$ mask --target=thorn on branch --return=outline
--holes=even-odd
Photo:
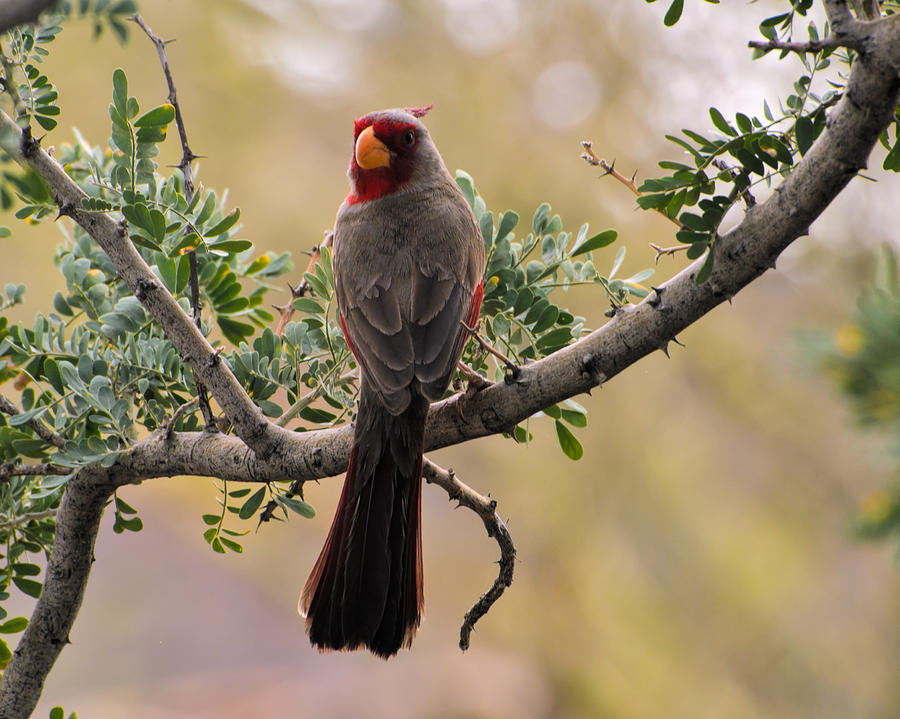
[[[30,126],[26,126],[22,131],[20,149],[23,157],[32,161],[40,148],[40,139],[35,139],[32,135],[32,131]]]
[[[73,217],[77,209],[75,203],[68,201],[61,201],[58,206],[58,213],[55,219],[57,221],[63,217]]]

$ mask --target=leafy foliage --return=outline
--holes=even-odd
[[[659,166],[670,174],[647,180],[641,185],[638,203],[641,208],[658,210],[679,221],[682,227],[676,234],[678,241],[687,244],[687,257],[694,260],[707,252],[707,258],[696,278],[700,284],[709,276],[714,263],[716,241],[726,214],[739,203],[754,204],[753,187],[762,184],[769,188],[774,181],[789,174],[798,160],[806,154],[825,127],[827,110],[841,98],[847,70],[853,61],[853,51],[829,49],[797,55],[802,71],[789,94],[778,102],[776,111],[764,100],[761,113],[738,112],[732,120],[715,107],[708,109],[715,135],[684,128],[680,136],[666,135],[668,139],[687,153],[691,164],[680,161],[661,161]],[[758,27],[764,39],[786,42],[821,39],[815,22],[807,21],[803,38],[795,38],[795,20],[806,16],[812,6],[812,0],[791,0],[788,11],[765,18]],[[881,138],[889,152],[884,162],[884,169],[900,170],[900,153],[897,149],[897,129],[900,123],[895,123],[893,146],[886,131]],[[755,49],[754,56],[760,57],[768,51]],[[828,88],[820,92],[813,88],[823,84]]]
[[[863,499],[855,525],[860,536],[867,538],[900,537],[900,362],[900,283],[897,258],[893,250],[885,245],[882,262],[883,278],[879,284],[867,290],[860,296],[853,321],[828,334],[815,333],[804,336],[806,346],[834,379],[851,404],[858,420],[863,426],[884,431],[898,468],[898,476],[894,484],[871,494]]]

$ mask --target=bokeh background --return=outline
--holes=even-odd
[[[243,555],[215,556],[203,540],[200,514],[216,506],[210,479],[151,480],[122,493],[142,514],[145,531],[117,537],[105,521],[91,580],[75,630],[47,684],[36,717],[58,703],[86,719],[289,716],[502,719],[608,717],[634,718],[895,717],[900,711],[900,583],[891,546],[859,544],[848,525],[860,499],[892,475],[881,437],[860,433],[827,378],[805,357],[795,336],[800,329],[836,327],[847,320],[860,287],[871,279],[874,247],[898,240],[897,177],[882,177],[879,157],[871,164],[878,183],[857,180],[765,277],[680,336],[686,347],[648,357],[582,402],[590,410],[589,427],[576,431],[586,450],[580,463],[564,458],[549,422],[532,421],[536,441],[528,448],[494,437],[435,453],[434,458],[498,501],[518,547],[517,580],[482,623],[465,655],[456,646],[461,616],[495,576],[497,549],[475,516],[450,504],[440,489],[425,487],[424,529],[427,617],[412,650],[387,663],[360,653],[321,656],[309,648],[294,604],[330,522],[340,480],[307,487],[318,518],[272,524],[247,536]],[[376,108],[436,103],[427,121],[450,169],[466,168],[493,210],[516,209],[526,222],[539,202],[549,201],[569,229],[616,227],[628,249],[625,273],[654,265],[649,243],[673,245],[672,226],[656,215],[636,211],[629,192],[579,159],[582,138],[625,173],[654,177],[656,160],[681,158],[663,136],[683,128],[709,129],[708,107],[759,114],[764,96],[775,107],[800,69],[796,59],[751,61],[746,42],[783,3],[730,1],[718,7],[692,0],[675,29],[662,28],[666,3],[502,0],[144,0],[140,9],[159,36],[178,38],[168,49],[201,179],[241,207],[244,234],[261,249],[304,251],[321,239],[345,193],[353,118]],[[164,101],[165,87],[153,47],[137,32],[124,48],[107,34],[94,42],[90,24],[73,22],[58,39],[46,69],[59,87],[63,116],[45,144],[70,142],[73,124],[93,143],[106,142],[112,70],[122,66],[144,108]],[[13,224],[0,281],[28,283],[28,302],[16,315],[29,321],[64,283],[49,264],[61,234],[53,225],[34,228]],[[566,303],[594,328],[604,322],[601,292],[572,291]],[[685,260],[663,258],[656,279],[676,273]]]

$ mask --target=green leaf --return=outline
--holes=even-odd
[[[893,146],[886,156],[883,163],[883,169],[889,171],[900,172],[900,130],[898,130],[898,136]]]
[[[617,232],[612,229],[608,229],[594,235],[573,248],[569,257],[574,257],[612,244],[617,238]]]
[[[298,311],[307,314],[319,315],[324,314],[324,309],[318,302],[311,298],[305,297],[300,297],[292,301],[293,308]]]
[[[127,92],[127,78],[123,69],[116,69],[113,74],[113,99],[116,109],[123,117],[126,116]]]
[[[0,624],[0,633],[7,634],[17,633],[22,631],[28,626],[28,619],[24,617],[17,617]]]
[[[731,126],[718,109],[714,107],[709,107],[709,113],[715,127],[724,133],[730,136],[737,136],[737,131]]]
[[[165,126],[172,122],[175,118],[175,109],[173,105],[167,103],[150,110],[135,121],[134,126],[140,128],[144,127]]]
[[[519,215],[512,210],[504,211],[500,217],[496,240],[504,239],[513,229],[517,224],[519,220]]]
[[[535,236],[541,236],[544,232],[544,230],[549,220],[551,209],[550,205],[546,203],[542,203],[536,210],[533,219],[532,226]]]
[[[252,494],[244,503],[240,509],[239,513],[239,517],[244,520],[248,519],[254,515],[260,506],[265,497],[266,490],[266,486],[262,486]]]
[[[801,155],[805,155],[813,143],[814,139],[814,129],[812,120],[807,116],[803,116],[798,118],[795,124],[795,133],[798,149]]]
[[[239,208],[236,208],[232,213],[227,216],[212,228],[203,232],[203,236],[207,238],[211,237],[215,237],[226,232],[234,226],[239,221],[241,213]]]
[[[64,719],[64,710],[62,706],[57,706],[52,708],[49,714],[49,719]]]
[[[49,449],[47,443],[40,439],[18,439],[12,441],[12,446],[15,451],[24,456],[32,458],[43,458]]]
[[[217,539],[224,547],[236,553],[242,553],[243,549],[242,545],[234,541],[222,536]]]
[[[316,515],[313,507],[307,503],[299,499],[283,495],[275,494],[273,499],[280,505],[306,518],[312,518]]]
[[[614,260],[613,266],[610,271],[608,279],[612,280],[618,270],[620,269],[625,257],[626,249],[623,245],[618,251]]]
[[[567,409],[561,409],[562,419],[564,420],[573,426],[581,428],[585,427],[587,424],[587,416],[585,413]]]
[[[218,524],[221,519],[219,515],[209,514],[202,515],[202,520],[206,525],[214,526]]]
[[[576,461],[582,458],[584,451],[582,445],[567,427],[560,421],[556,419],[555,426],[558,440],[561,448],[565,455],[571,459]]]
[[[208,248],[221,253],[236,254],[243,252],[253,247],[253,242],[243,239],[226,239],[219,241],[206,243]]]
[[[34,598],[39,598],[42,590],[42,584],[37,581],[16,576],[13,576],[12,581],[23,593]]]
[[[666,27],[670,27],[677,23],[681,16],[683,11],[683,7],[684,3],[683,0],[673,0],[673,1],[666,13],[664,17],[664,24]]]
[[[697,274],[695,278],[695,283],[698,285],[705,283],[709,277],[713,268],[714,262],[714,250],[712,245],[710,247],[704,262]]]

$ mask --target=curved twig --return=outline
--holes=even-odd
[[[497,501],[483,496],[459,480],[452,469],[444,469],[426,458],[423,463],[423,477],[427,482],[436,484],[446,491],[451,501],[457,501],[459,505],[474,511],[481,518],[489,537],[496,540],[501,552],[498,575],[491,586],[466,613],[460,631],[459,648],[464,651],[468,649],[470,644],[470,637],[475,625],[491,608],[513,581],[516,551],[513,541],[505,523],[496,511]]]

